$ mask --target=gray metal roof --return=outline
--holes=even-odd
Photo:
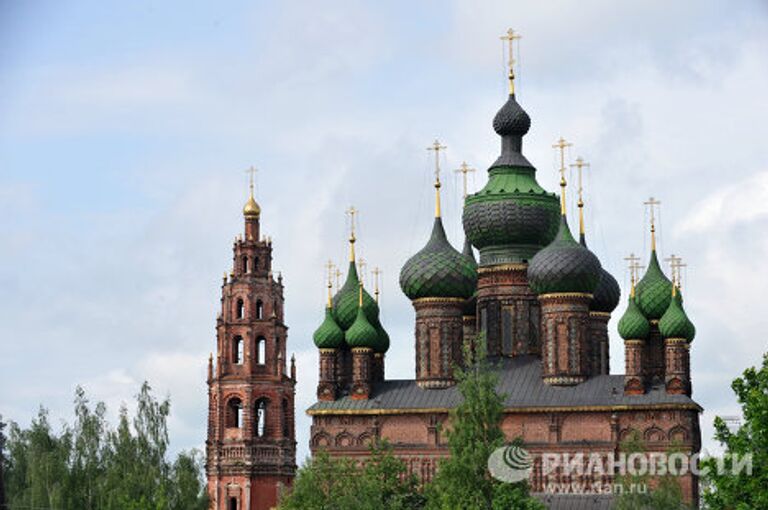
[[[604,375],[596,376],[576,386],[549,386],[542,381],[540,358],[533,356],[522,356],[515,358],[503,358],[492,361],[499,374],[498,392],[505,395],[505,408],[522,408],[599,407],[625,406],[652,407],[670,405],[700,408],[689,396],[667,394],[663,385],[653,386],[644,395],[631,396],[623,395],[624,375]],[[419,387],[414,380],[389,380],[374,385],[370,400],[353,400],[348,395],[333,401],[319,401],[306,410],[308,414],[341,411],[383,412],[396,409],[443,409],[457,406],[461,398],[457,388],[437,389],[424,389]]]
[[[536,494],[535,496],[546,505],[549,510],[609,510],[612,506],[613,500],[612,496],[606,495],[571,495],[567,494],[553,495],[542,495]]]

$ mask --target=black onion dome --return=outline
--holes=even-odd
[[[591,302],[590,309],[598,312],[611,313],[616,309],[620,301],[621,295],[620,287],[616,279],[607,271],[601,265],[600,278],[598,284],[593,294],[593,301]],[[587,246],[584,234],[580,234],[580,244],[586,248]]]
[[[535,255],[528,266],[528,277],[531,288],[538,294],[574,292],[592,294],[598,285],[600,278],[601,265],[596,256],[586,248],[575,241],[569,229],[565,216],[561,216],[560,227],[554,241]]]
[[[469,298],[475,290],[477,281],[477,267],[461,253],[451,246],[446,236],[440,217],[435,219],[431,236],[426,246],[407,261],[401,270],[400,277],[400,284],[403,291],[410,300],[428,297],[444,297]]]
[[[524,110],[516,100],[512,93],[507,101],[497,113],[493,120],[493,128],[499,136],[512,135],[523,136],[529,131],[531,124],[531,120],[529,115]]]

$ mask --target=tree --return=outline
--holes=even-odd
[[[719,459],[711,458],[701,462],[705,479],[705,488],[703,499],[708,508],[716,510],[724,509],[745,510],[761,510],[768,509],[768,432],[768,354],[765,354],[761,368],[751,367],[744,371],[742,377],[735,379],[731,386],[742,409],[744,423],[733,433],[721,417],[715,417],[715,437],[725,448],[725,455]],[[751,454],[751,473],[741,461]]]
[[[361,466],[352,458],[331,457],[327,452],[320,452],[307,462],[298,472],[292,490],[281,502],[280,510],[358,510],[362,508],[369,510],[416,510],[423,507],[423,498],[418,492],[416,477],[407,475],[405,463],[393,456],[391,448],[385,443],[371,447],[370,455]]]
[[[488,460],[493,452],[504,445],[505,438],[500,426],[503,410],[503,396],[498,394],[496,390],[498,379],[486,358],[485,342],[482,336],[475,342],[476,348],[474,354],[467,343],[464,349],[465,360],[470,360],[466,369],[456,368],[458,388],[463,400],[450,414],[450,428],[447,432],[450,457],[439,465],[436,477],[427,489],[428,508],[432,510],[453,510],[459,508],[467,510],[506,509],[512,508],[524,510],[543,509],[543,505],[530,495],[527,482],[508,483],[497,480],[491,476],[488,470]]]
[[[155,399],[148,384],[144,382],[137,397],[136,416],[130,417],[126,408],[122,407],[117,428],[111,429],[105,418],[107,408],[102,402],[91,407],[84,391],[78,387],[75,394],[75,423],[71,426],[64,424],[60,434],[53,431],[49,423],[47,411],[42,407],[28,429],[23,429],[13,422],[9,425],[10,434],[5,450],[0,446],[0,452],[7,452],[7,458],[0,454],[0,464],[3,468],[8,508],[15,510],[34,508],[51,508],[69,510],[206,510],[207,502],[202,475],[202,461],[198,452],[181,452],[172,465],[167,459],[169,441],[167,427],[170,405],[169,399],[159,401]]]
[[[658,477],[652,483],[651,478],[648,474],[629,474],[617,478],[617,482],[622,488],[622,492],[616,497],[615,510],[684,510],[691,507],[684,502],[680,485],[675,476],[668,474]],[[630,437],[621,444],[621,450],[628,456],[637,453],[645,453],[645,448],[638,432],[634,430]]]
[[[6,460],[6,439],[5,432],[6,424],[3,420],[2,415],[0,415],[0,508],[6,508],[7,502],[5,488],[5,475],[7,471]]]

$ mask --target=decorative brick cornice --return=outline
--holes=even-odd
[[[551,293],[539,295],[538,297],[540,301],[560,300],[562,301],[569,300],[589,300],[593,299],[593,295],[589,293],[569,292],[563,292],[561,293]]]
[[[590,317],[599,318],[610,319],[611,317],[611,313],[607,312],[594,311],[590,311],[589,313]]]
[[[666,338],[665,341],[665,345],[687,345],[688,341],[687,339],[683,338]]]
[[[624,342],[625,346],[641,346],[645,345],[645,340],[641,339],[625,339]]]
[[[701,407],[695,403],[685,404],[672,404],[619,405],[607,406],[570,406],[548,407],[516,407],[503,409],[505,414],[546,413],[577,412],[618,412],[674,410],[702,411]],[[307,410],[306,415],[313,416],[353,415],[366,416],[422,414],[432,413],[445,414],[451,412],[450,408],[394,408],[390,409],[333,409]]]
[[[511,263],[507,264],[502,264],[490,266],[478,267],[478,275],[482,275],[491,273],[506,272],[523,271],[527,271],[528,264],[524,263]]]
[[[426,297],[424,298],[419,298],[413,301],[414,306],[421,304],[462,304],[466,302],[466,299],[453,297]]]
[[[352,353],[363,353],[363,354],[372,352],[373,350],[372,348],[368,347],[354,347],[350,349]]]
[[[338,349],[332,348],[320,348],[319,351],[322,354],[334,354],[336,353]]]

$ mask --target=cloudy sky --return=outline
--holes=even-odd
[[[524,147],[546,189],[557,189],[553,140],[562,135],[575,144],[568,158],[581,155],[592,164],[585,177],[590,246],[627,289],[623,257],[632,252],[648,255],[648,234],[642,202],[651,194],[662,201],[660,252],[683,255],[688,265],[685,281],[686,306],[699,331],[692,350],[694,396],[706,409],[702,418],[705,446],[711,449],[712,416],[738,413],[729,382],[768,349],[764,286],[768,278],[768,101],[768,6],[762,1],[503,1],[345,2],[202,2],[0,1],[0,414],[25,424],[43,403],[57,420],[69,417],[74,388],[79,383],[114,411],[133,397],[143,379],[172,399],[171,433],[174,450],[203,446],[206,414],[205,363],[212,348],[221,274],[231,266],[231,239],[242,230],[241,208],[247,194],[245,168],[256,164],[263,230],[274,238],[275,268],[285,275],[290,348],[300,364],[297,403],[299,457],[306,456],[309,422],[303,411],[313,400],[317,369],[311,335],[323,314],[323,265],[329,257],[342,264],[345,253],[345,208],[354,203],[360,210],[360,253],[383,270],[382,318],[392,337],[387,377],[413,377],[412,309],[396,284],[400,265],[425,242],[432,220],[431,161],[425,147],[437,137],[448,147],[442,166],[452,171],[464,160],[478,168],[470,188],[481,188],[500,145],[490,123],[506,92],[499,37],[510,25],[523,34],[517,96],[534,121]],[[445,171],[444,213],[451,241],[461,245],[459,180]],[[623,372],[623,351],[612,321],[612,372]]]

